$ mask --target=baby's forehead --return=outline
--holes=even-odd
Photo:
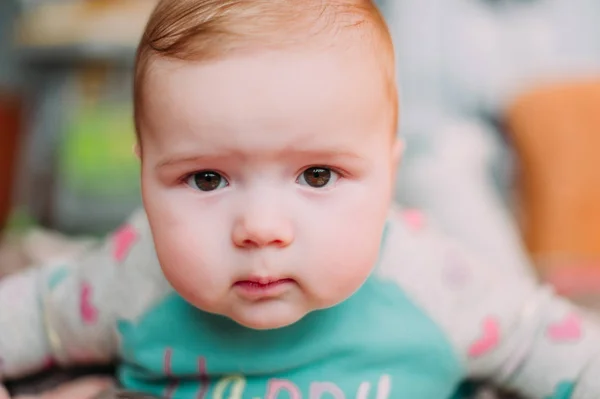
[[[266,51],[201,62],[158,60],[148,78],[142,124],[143,140],[157,151],[176,153],[190,147],[190,143],[199,145],[198,153],[237,153],[241,159],[257,153],[267,160],[274,154],[282,154],[288,149],[333,149],[364,139],[371,140],[381,130],[383,137],[392,137],[393,112],[395,108],[386,96],[386,81],[377,70],[379,64],[371,57],[365,57],[357,48],[338,48],[331,52],[324,49]],[[362,142],[354,148],[362,148]]]
[[[148,97],[157,94],[148,92],[148,79],[156,81],[158,75],[165,75],[165,66],[174,68],[187,62],[202,63],[226,59],[239,54],[255,54],[266,51],[286,51],[292,49],[310,55],[310,50],[321,51],[337,50],[360,51],[362,57],[376,59],[379,63],[381,73],[391,86],[395,85],[393,50],[389,33],[382,17],[371,0],[347,0],[329,1],[306,0],[301,2],[289,0],[252,1],[230,0],[209,1],[183,0],[166,0],[160,2],[148,25],[138,51],[135,76],[135,100],[136,124],[140,119],[144,105]],[[389,92],[395,94],[395,89],[391,88]]]
[[[154,115],[161,114],[168,110],[174,115],[179,114],[196,119],[202,115],[204,121],[231,119],[230,114],[247,114],[249,120],[260,118],[262,113],[272,121],[302,114],[307,116],[322,113],[327,108],[336,107],[344,112],[359,112],[369,103],[376,102],[385,105],[382,98],[387,96],[387,82],[379,70],[380,66],[374,58],[366,56],[359,48],[343,48],[330,49],[295,49],[271,51],[259,51],[249,54],[237,55],[209,61],[197,62],[162,59],[155,60],[147,78],[144,100],[144,107]]]

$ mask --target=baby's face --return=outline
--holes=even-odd
[[[166,278],[186,300],[203,310],[224,315],[248,327],[258,329],[278,328],[295,322],[311,311],[333,306],[349,297],[366,279],[377,261],[382,233],[390,201],[398,150],[393,130],[392,113],[380,64],[364,47],[320,51],[278,51],[236,56],[206,63],[179,62],[158,60],[151,66],[145,91],[144,116],[141,125],[143,138],[142,181],[144,202],[151,225],[158,255]]]

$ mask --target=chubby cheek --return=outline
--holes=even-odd
[[[304,223],[308,234],[302,238],[310,241],[310,264],[306,266],[306,276],[310,281],[311,290],[322,302],[319,307],[331,306],[342,301],[355,292],[366,280],[376,264],[379,256],[383,230],[385,223],[389,201],[384,198],[382,189],[382,194],[375,202],[369,201],[366,207],[357,195],[348,197],[353,199],[338,202],[336,211]]]
[[[160,234],[156,238],[156,249],[164,275],[174,288],[183,296],[198,306],[206,307],[223,295],[222,291],[229,285],[227,270],[223,267],[215,268],[216,265],[223,265],[212,258],[219,250],[215,248],[210,249],[210,241],[201,241],[202,245],[184,234],[171,230],[170,234]]]
[[[376,264],[379,253],[379,238],[382,234],[378,229],[370,232],[352,232],[340,234],[338,244],[335,248],[329,249],[328,254],[325,259],[324,266],[321,271],[316,271],[313,277],[314,291],[318,290],[324,301],[324,306],[330,306],[338,303],[346,299],[356,291],[366,280]]]
[[[144,200],[149,220],[152,227],[156,250],[164,275],[173,287],[177,291],[186,299],[198,307],[208,310],[215,307],[226,291],[230,284],[231,273],[227,270],[223,257],[226,252],[224,246],[229,243],[223,239],[225,232],[220,230],[224,228],[225,223],[212,220],[216,215],[207,212],[203,212],[199,209],[190,209],[185,201],[178,202],[167,205],[167,201],[153,201]]]

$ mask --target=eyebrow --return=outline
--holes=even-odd
[[[239,152],[223,152],[225,153],[207,154],[182,154],[169,156],[159,162],[156,167],[158,169],[184,164],[192,164],[202,162],[206,162],[215,161],[230,157],[242,158],[248,158],[248,156]],[[339,159],[348,159],[358,161],[364,161],[365,159],[355,152],[342,150],[285,150],[276,156],[284,157],[282,154],[292,153],[289,155],[284,155],[286,159],[295,158]]]

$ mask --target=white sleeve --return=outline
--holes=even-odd
[[[397,282],[412,300],[426,312],[446,334],[457,354],[463,361],[469,377],[489,379],[498,385],[531,398],[574,399],[600,398],[600,329],[585,313],[565,300],[555,296],[550,288],[540,286],[530,271],[510,267],[502,268],[474,258],[456,243],[440,234],[424,216],[413,211],[397,210],[391,220],[379,271],[383,276]]]
[[[118,355],[120,343],[116,327],[117,320],[122,317],[134,317],[143,311],[151,300],[157,297],[157,288],[165,289],[156,257],[149,227],[144,212],[138,212],[126,223],[97,246],[77,258],[40,266],[26,272],[0,280],[0,346],[1,372],[4,379],[24,376],[55,364],[65,365],[89,363],[104,363],[114,360]]]

